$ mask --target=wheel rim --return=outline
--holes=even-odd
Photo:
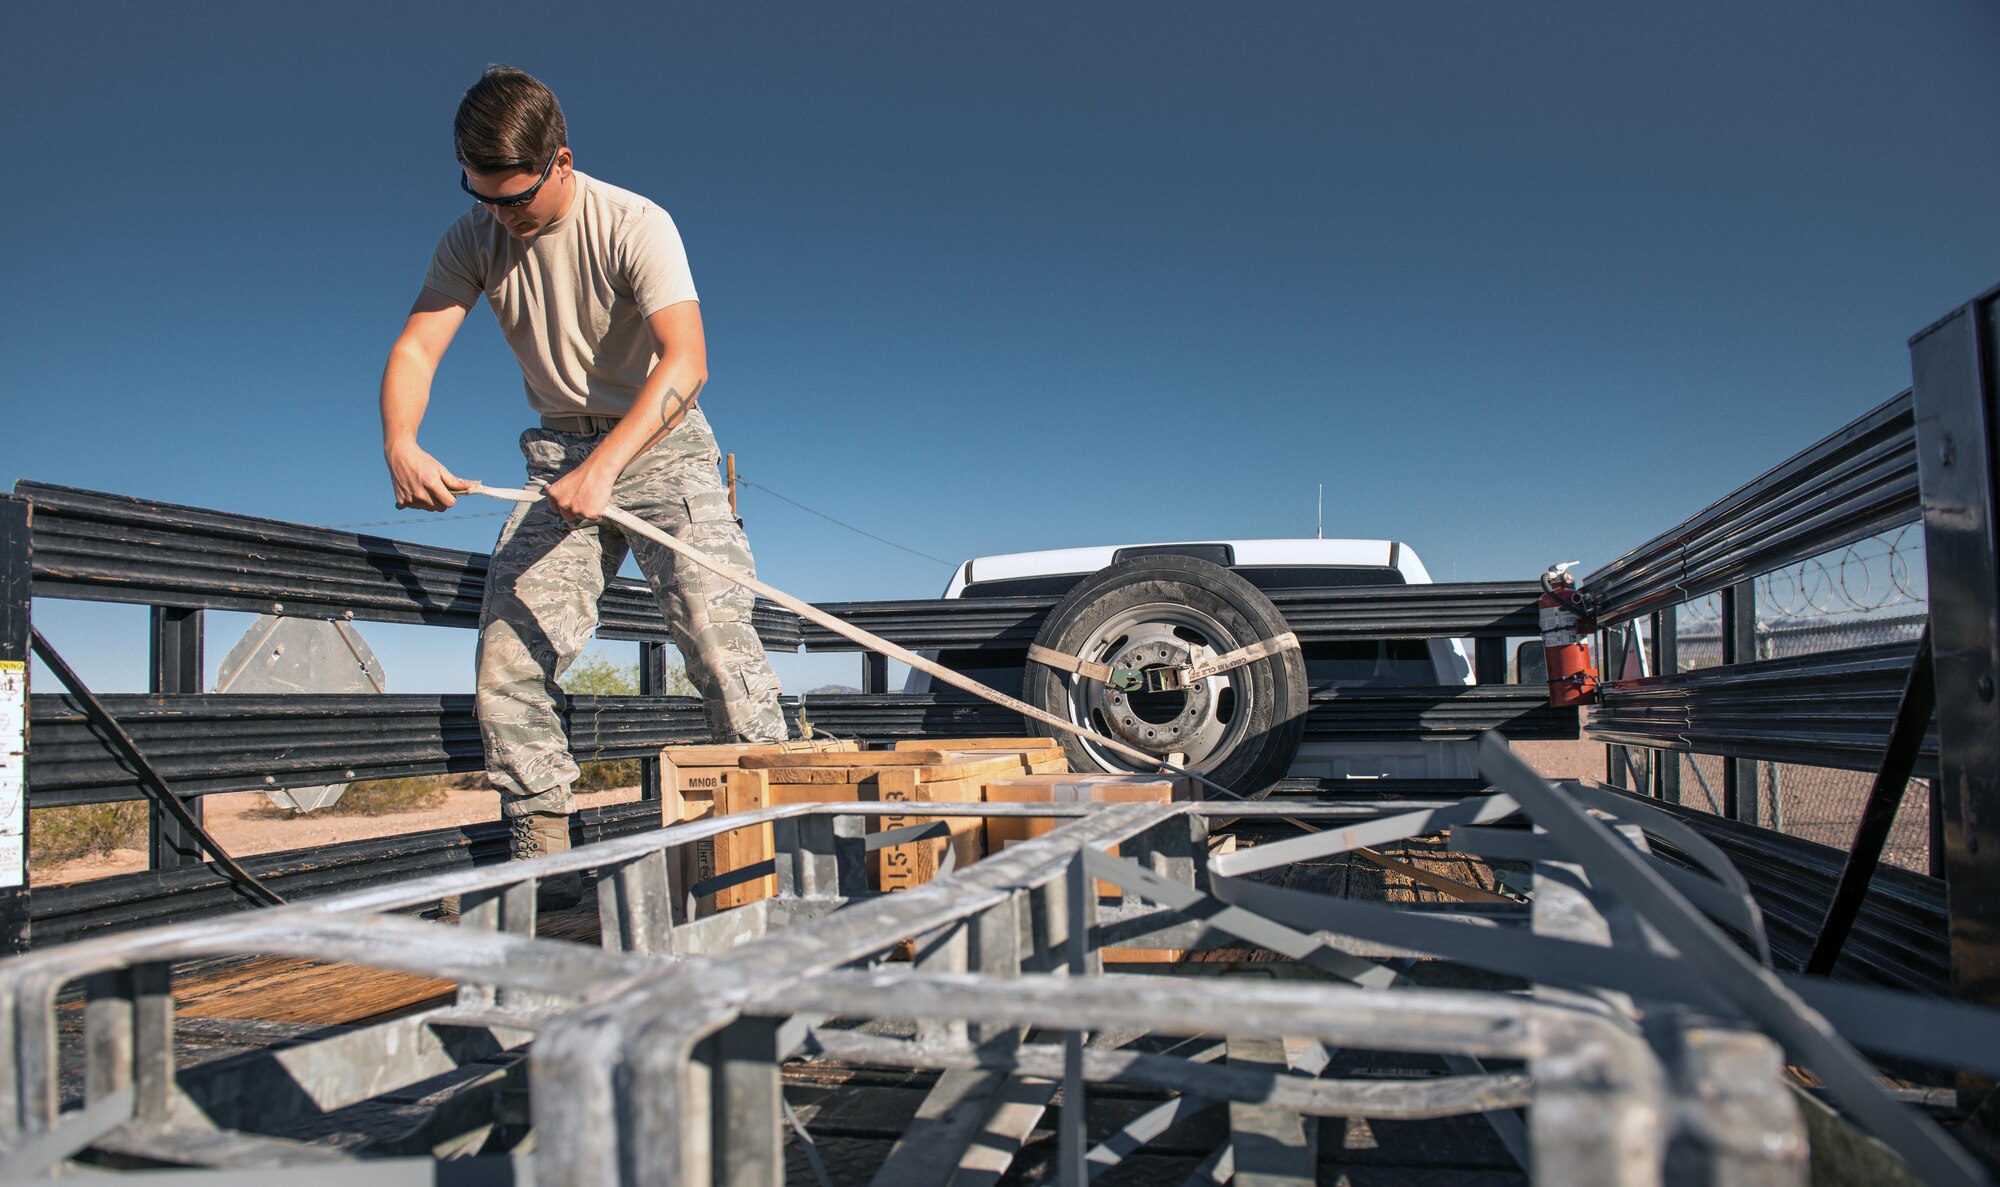
[[[1207,772],[1220,764],[1248,734],[1255,696],[1249,666],[1206,678],[1186,693],[1124,694],[1072,673],[1066,677],[1069,720],[1149,753],[1185,752],[1190,768]],[[1085,660],[1136,669],[1179,665],[1214,657],[1239,646],[1228,629],[1207,613],[1176,603],[1153,603],[1122,609],[1091,629],[1075,652]],[[1088,739],[1077,739],[1099,766],[1113,770],[1151,770]]]

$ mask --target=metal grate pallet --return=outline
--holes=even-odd
[[[2000,1072],[2000,1016],[1948,1002],[1773,972],[1755,899],[1721,853],[1672,814],[1598,788],[1544,784],[1490,734],[1480,749],[1487,788],[1478,795],[1260,804],[928,805],[934,815],[1070,817],[1062,827],[903,894],[866,892],[866,853],[942,830],[940,822],[870,829],[907,804],[799,805],[603,840],[566,854],[402,882],[242,916],[86,940],[0,963],[0,1141],[7,1175],[37,1175],[73,1162],[206,1168],[219,1184],[230,1168],[257,1166],[299,1185],[397,1173],[413,1181],[590,1183],[1115,1182],[1186,1172],[1212,1180],[1317,1182],[1358,1158],[1353,1119],[1402,1135],[1428,1133],[1444,1170],[1500,1181],[1652,1185],[1696,1173],[1720,1181],[1805,1182],[1806,1122],[1783,1065],[1807,1066],[1850,1115],[1935,1183],[1981,1180],[1937,1126],[1884,1092],[1851,1043],[1896,1058]],[[299,1033],[176,1071],[174,967],[190,960],[247,955],[305,958],[438,978],[457,986],[450,1003],[372,1024]],[[1288,868],[1425,835],[1461,852],[1532,868],[1532,901],[1362,902],[1297,888]],[[697,919],[669,851],[759,821],[773,826],[777,896]],[[1112,948],[1242,949],[1282,955],[1290,976],[1138,976],[1106,967]],[[537,936],[537,879],[580,867],[597,870],[598,945]],[[1313,830],[1234,853],[1209,852],[1210,820],[1295,820]],[[81,984],[83,1095],[63,1108],[63,990]],[[901,1110],[856,1110],[840,1085],[900,1092]],[[462,898],[456,927],[408,915],[448,893]],[[198,1041],[247,1043],[203,1023]]]

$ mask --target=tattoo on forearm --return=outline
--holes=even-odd
[[[660,427],[641,448],[641,452],[650,448],[675,428],[698,396],[704,383],[698,381],[685,397],[676,389],[670,386],[663,395],[660,412]]]
[[[702,384],[698,381],[686,396],[682,396],[676,389],[669,387],[663,397],[661,409],[661,424],[662,430],[670,431],[688,406],[695,400]]]

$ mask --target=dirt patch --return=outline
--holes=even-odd
[[[1510,743],[1512,751],[1545,778],[1552,780],[1579,779],[1605,780],[1607,772],[1606,746],[1602,743],[1581,739],[1571,740],[1517,740]]]
[[[315,847],[500,819],[498,794],[489,787],[448,788],[442,804],[411,811],[366,816],[314,813],[287,817],[270,813],[270,801],[260,791],[203,796],[204,824],[230,854],[236,857]],[[32,884],[42,886],[83,881],[146,869],[146,852],[131,848],[31,869]],[[639,788],[635,786],[576,793],[578,807],[595,807],[638,800]]]

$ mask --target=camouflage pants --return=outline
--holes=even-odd
[[[585,647],[596,627],[598,599],[630,548],[636,555],[702,699],[715,741],[774,741],[786,737],[777,681],[751,624],[753,593],[684,560],[663,546],[595,521],[568,525],[544,502],[518,505],[500,534],[487,580],[478,647],[476,700],[489,777],[502,796],[503,815],[573,811],[570,787],[580,773],[568,750],[558,679]],[[699,409],[674,432],[633,461],[615,484],[612,502],[723,562],[754,574],[754,561],[717,473],[718,448]],[[583,461],[602,436],[533,428],[520,436],[531,490],[539,490]]]

